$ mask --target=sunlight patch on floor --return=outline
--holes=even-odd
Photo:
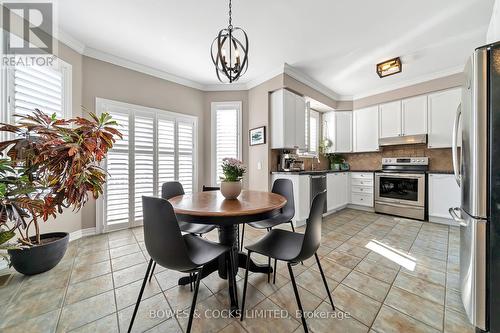
[[[386,244],[380,242],[376,240],[372,240],[364,246],[375,252],[396,263],[411,271],[414,271],[416,264],[416,259]]]

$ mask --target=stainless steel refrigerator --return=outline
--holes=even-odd
[[[460,279],[462,300],[470,322],[482,331],[500,332],[500,43],[495,43],[477,49],[467,63],[465,70],[466,78],[462,94],[462,102],[457,112],[454,129],[453,142],[453,160],[455,176],[461,189],[461,208],[450,209],[450,213],[460,225]],[[460,136],[458,131],[461,131],[461,145],[457,140]]]

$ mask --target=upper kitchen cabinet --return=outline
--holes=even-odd
[[[306,111],[306,103],[304,98],[285,89],[281,89],[272,93],[270,98],[271,114],[271,149],[306,149],[305,127]]]
[[[378,127],[379,121],[379,114],[378,105],[366,108],[360,109],[353,111],[353,140],[354,152],[371,152],[379,150],[378,139],[379,131]]]
[[[423,95],[402,100],[402,135],[418,135],[427,133],[427,96]]]
[[[352,138],[353,116],[351,111],[331,111],[323,114],[323,137],[331,141],[332,145],[326,149],[326,153],[344,153],[353,151]]]
[[[379,105],[379,138],[397,137],[402,135],[401,110],[401,100],[392,102]]]
[[[452,136],[455,116],[459,105],[461,101],[461,88],[456,88],[434,93],[428,95],[428,148],[447,148],[452,146]]]

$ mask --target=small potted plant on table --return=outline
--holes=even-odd
[[[16,125],[0,124],[0,132],[13,133],[11,140],[0,142],[0,208],[0,250],[7,250],[9,256],[2,254],[18,272],[28,275],[38,274],[55,267],[64,256],[69,239],[69,233],[63,232],[41,234],[39,223],[62,213],[64,208],[72,208],[77,211],[87,202],[90,194],[96,199],[103,191],[103,186],[106,180],[106,172],[100,168],[99,164],[113,145],[116,137],[122,138],[121,133],[115,128],[116,124],[106,112],[98,117],[90,112],[90,120],[80,117],[68,120],[56,119],[55,115],[49,116],[36,109],[32,115],[19,116],[20,120]],[[9,242],[17,236],[17,242]]]
[[[242,161],[232,158],[224,158],[222,164],[222,170],[225,177],[221,177],[221,192],[223,196],[227,199],[236,199],[240,195],[242,187],[241,182],[243,176],[246,170],[245,166],[243,165]]]
[[[337,171],[341,170],[341,166],[345,161],[345,159],[342,155],[334,153],[333,153],[326,154],[327,159],[328,158],[330,166],[330,170],[334,170]]]

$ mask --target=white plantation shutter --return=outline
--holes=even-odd
[[[8,88],[9,110],[9,122],[14,123],[20,120],[18,118],[13,115],[26,115],[32,113],[36,107],[48,115],[56,114],[56,118],[70,118],[71,98],[71,66],[59,60],[57,66],[16,66],[8,68]]]
[[[241,108],[240,103],[214,103],[212,111],[213,113],[212,118],[213,126],[212,124],[213,146],[215,151],[213,158],[213,167],[215,171],[213,182],[216,184],[220,183],[220,179],[223,175],[222,170],[222,160],[225,158],[232,158],[241,159],[241,138],[240,134],[241,128]]]
[[[109,112],[115,121],[120,125],[118,128],[124,137],[120,140],[116,141],[112,150],[108,154],[106,160],[106,168],[108,175],[106,186],[105,213],[105,221],[107,225],[112,225],[128,223],[129,219],[129,174],[130,170],[129,165],[129,117],[128,113]]]
[[[309,152],[313,153],[317,153],[318,151],[319,139],[319,112],[311,110],[310,109],[309,122]]]
[[[196,121],[192,118],[164,111],[145,108],[107,100],[102,107],[98,102],[103,112],[109,112],[119,125],[119,129],[125,137],[117,141],[106,159],[106,169],[109,175],[105,193],[102,204],[103,208],[101,217],[104,230],[110,230],[140,224],[143,218],[142,201],[142,196],[160,196],[162,184],[167,181],[178,180],[182,183],[186,193],[192,192],[195,185],[195,177],[194,168]]]
[[[154,122],[154,115],[147,116],[135,116],[134,121],[134,203],[135,207],[134,212],[134,217],[136,221],[142,220],[142,196],[153,196],[154,192]]]
[[[193,151],[194,153],[194,124],[190,122],[179,121],[177,126],[178,156],[178,180],[182,183],[185,193],[192,193],[193,189],[194,158]]]
[[[161,196],[161,190],[162,184],[168,181],[173,181],[176,179],[175,174],[175,119],[163,119],[159,117],[157,126],[158,138],[158,189],[157,194]]]

